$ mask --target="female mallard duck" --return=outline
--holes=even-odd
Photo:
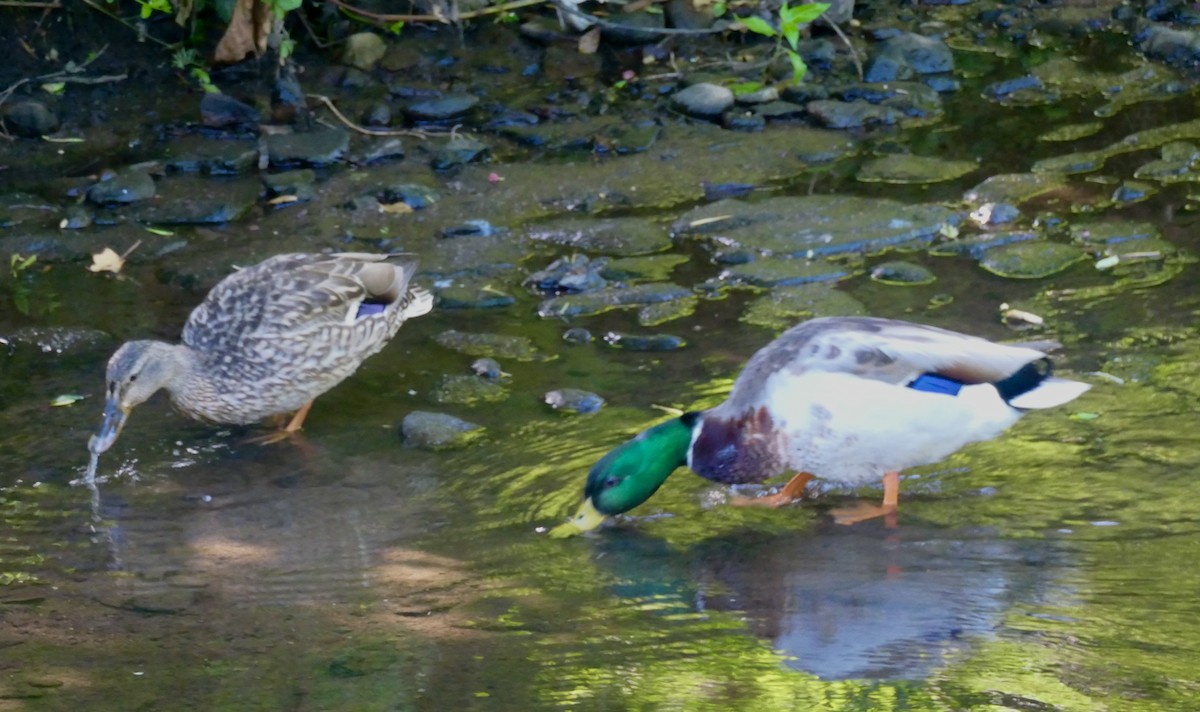
[[[883,475],[883,505],[834,510],[836,520],[847,524],[896,512],[900,470],[937,462],[969,443],[992,439],[1017,421],[1026,409],[1048,408],[1072,401],[1091,386],[1050,376],[1051,363],[1044,353],[1058,346],[1052,342],[1006,345],[938,328],[879,318],[838,317],[814,319],[792,328],[754,355],[735,382],[727,400],[709,411],[691,412],[651,428],[606,454],[588,473],[584,501],[575,517],[552,532],[562,537],[597,527],[606,516],[624,512],[647,500],[676,468],[686,465],[704,478],[723,483],[756,483],[789,471],[798,472],[777,495],[739,502],[778,506],[797,499],[814,476],[859,486]]]
[[[128,342],[119,348],[108,362],[106,402],[102,430],[88,441],[93,456],[106,451],[115,442],[131,409],[164,387],[179,410],[194,418],[220,423],[245,424],[274,415],[296,412],[290,423],[270,440],[278,440],[300,429],[312,400],[350,376],[366,358],[381,350],[408,318],[424,315],[432,308],[432,295],[409,284],[417,264],[410,256],[355,253],[279,255],[231,274],[215,286],[187,320],[180,345],[148,340]]]

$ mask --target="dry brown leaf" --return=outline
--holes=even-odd
[[[124,258],[113,250],[112,248],[106,247],[99,253],[92,255],[93,263],[87,268],[93,272],[106,272],[119,273],[124,265]]]
[[[237,63],[251,54],[260,54],[265,52],[272,21],[272,12],[263,0],[237,0],[229,24],[214,53],[214,60],[219,63]]]
[[[404,202],[398,202],[394,203],[388,204],[379,203],[379,211],[388,214],[408,214],[413,212],[413,208],[408,204]]]
[[[601,37],[600,27],[596,26],[581,35],[578,41],[578,50],[580,54],[588,55],[595,54],[598,50]]]
[[[267,201],[267,205],[276,206],[298,202],[299,198],[295,195],[288,194],[286,195],[281,195]]]

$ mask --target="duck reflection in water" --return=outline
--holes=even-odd
[[[1051,589],[1049,573],[1064,556],[1054,541],[997,539],[979,531],[966,532],[907,526],[900,532],[880,525],[850,528],[827,525],[814,531],[775,535],[745,531],[704,540],[682,552],[661,540],[627,531],[597,540],[596,564],[618,580],[612,591],[623,598],[658,601],[655,610],[675,614],[681,610],[743,612],[752,632],[771,641],[788,666],[827,679],[914,680],[926,679],[948,656],[998,632],[1005,611],[1017,603],[1038,601]],[[670,597],[680,602],[677,608],[668,604]]]

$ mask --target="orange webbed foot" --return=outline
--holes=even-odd
[[[760,497],[748,497],[735,495],[730,498],[729,503],[734,506],[751,506],[777,508],[805,499],[805,486],[813,479],[813,475],[806,473],[798,473],[777,493]]]

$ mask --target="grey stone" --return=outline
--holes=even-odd
[[[671,97],[671,103],[672,107],[690,115],[702,118],[712,119],[718,117],[734,104],[734,96],[732,91],[725,87],[709,83],[696,83],[678,92]]]

